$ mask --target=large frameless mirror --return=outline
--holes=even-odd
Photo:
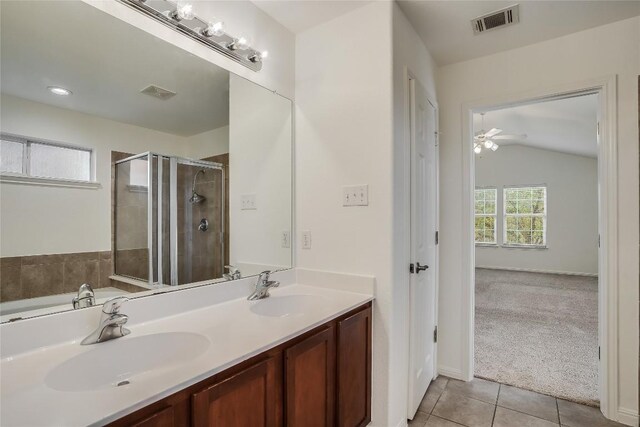
[[[0,195],[0,316],[2,322],[90,306],[117,295],[135,296],[252,276],[265,271],[292,267],[292,108],[291,101],[82,2],[56,1],[1,2]]]

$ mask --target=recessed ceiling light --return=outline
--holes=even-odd
[[[52,93],[56,95],[63,96],[68,96],[72,94],[73,93],[69,90],[61,87],[55,86],[49,86],[47,89]]]

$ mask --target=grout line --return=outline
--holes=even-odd
[[[434,413],[433,412],[437,404],[444,393],[445,389],[443,389],[430,411],[429,413],[430,415]]]
[[[559,409],[558,399],[556,397],[555,401],[556,403],[556,407],[558,419],[558,424],[561,425],[561,423]]]
[[[492,426],[494,425],[495,419],[496,414],[498,405],[497,404],[499,397],[501,389],[501,384],[499,384],[499,387],[498,392],[496,398],[496,403],[494,406],[494,410],[492,418],[491,425]]]

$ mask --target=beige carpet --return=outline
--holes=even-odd
[[[504,271],[500,270],[476,269],[475,357],[475,376],[589,405],[598,405],[597,372],[598,365],[597,316],[597,278],[589,277]]]

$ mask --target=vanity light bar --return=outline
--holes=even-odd
[[[222,21],[214,21],[210,22],[202,19],[193,14],[191,3],[181,2],[176,3],[168,0],[118,0],[121,2],[207,46],[254,71],[261,70],[263,61],[267,56],[267,51],[261,52],[250,47],[246,38],[232,36],[224,32]]]

